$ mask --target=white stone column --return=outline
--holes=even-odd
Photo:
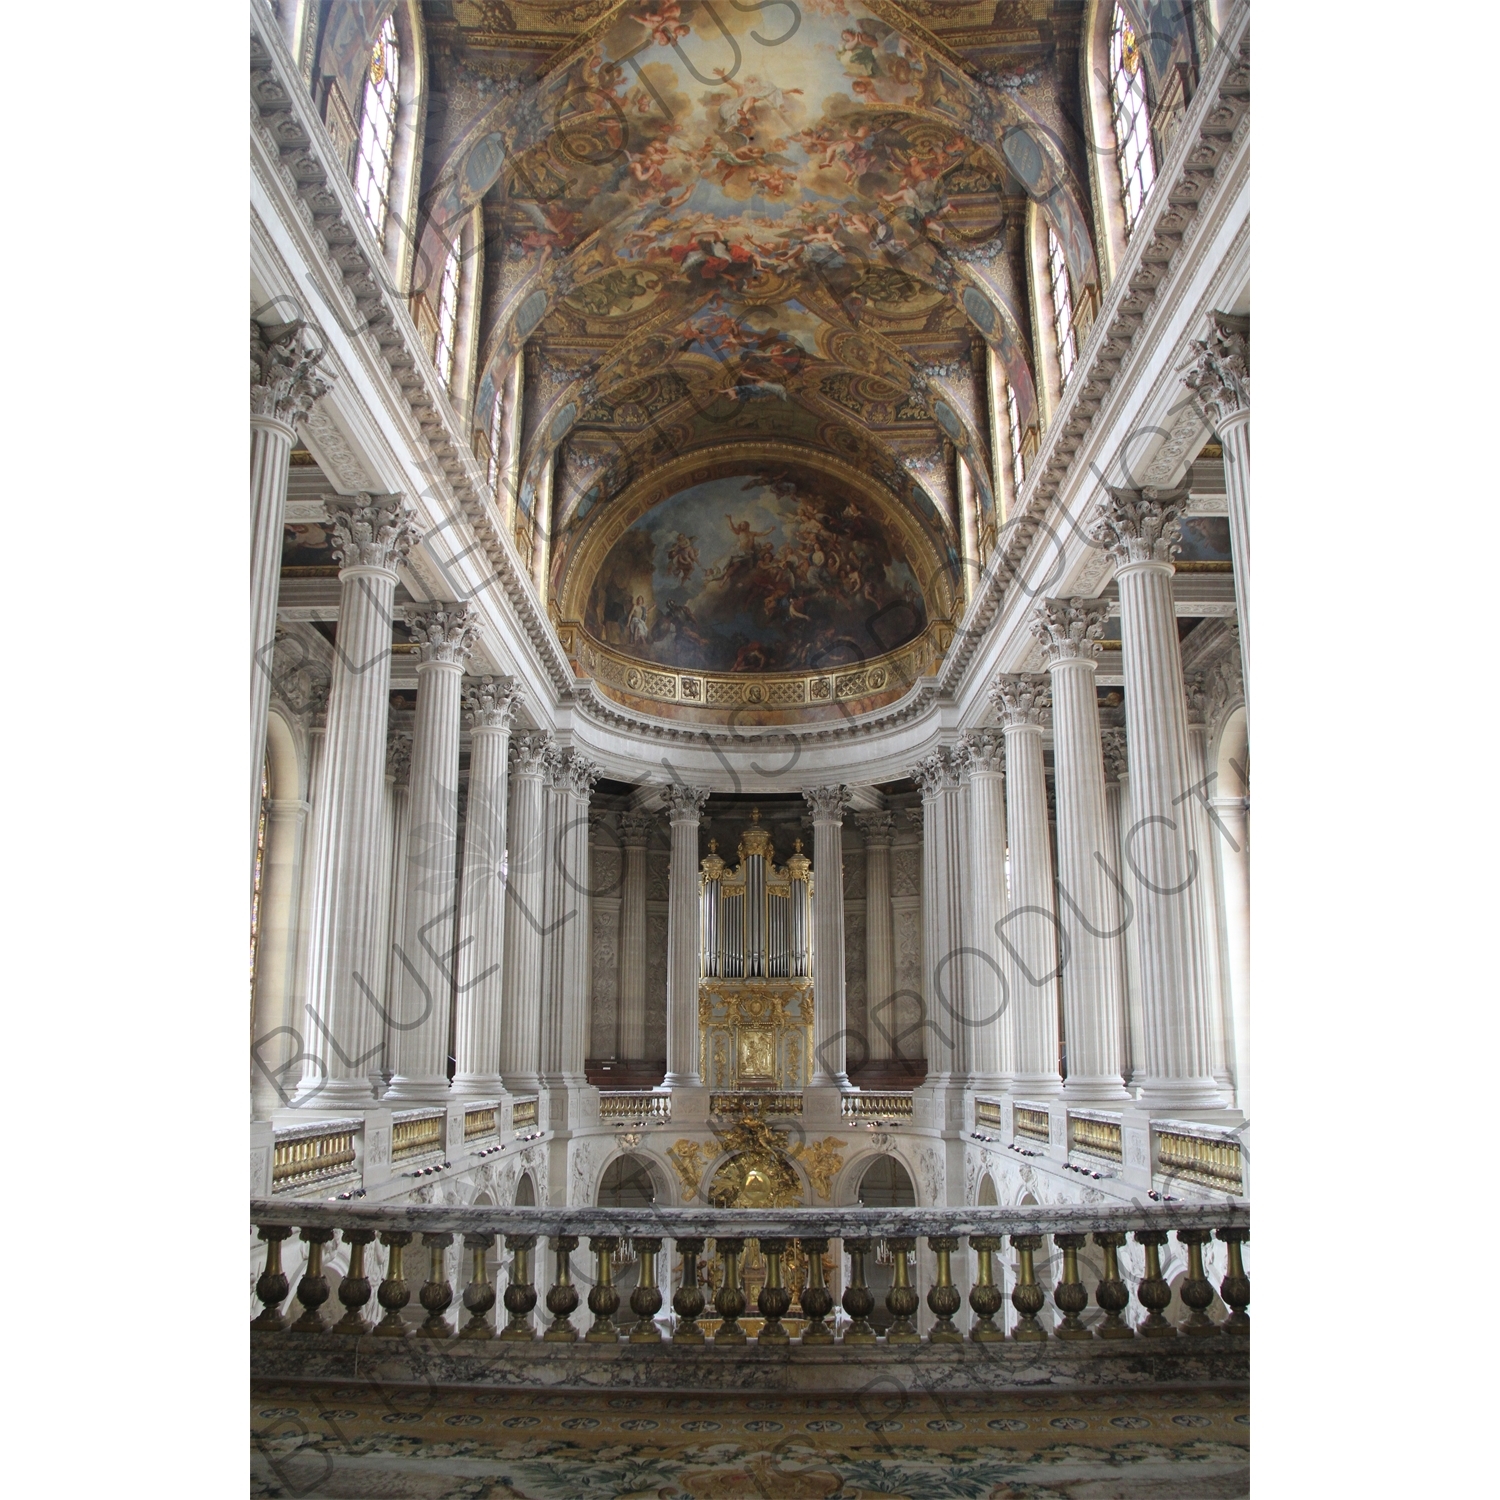
[[[1064,1029],[1069,1049],[1065,1096],[1087,1102],[1119,1101],[1128,1097],[1123,1081],[1121,1038],[1124,1010],[1119,899],[1108,868],[1107,812],[1096,688],[1096,657],[1108,612],[1107,602],[1084,599],[1042,600],[1033,614],[1032,629],[1043,646],[1051,677],[1053,745],[1057,809],[1058,909],[1063,939]]]
[[[1207,724],[1216,707],[1211,689],[1214,674],[1202,671],[1185,676],[1188,763],[1191,793],[1182,807],[1188,818],[1190,845],[1198,860],[1197,875],[1192,888],[1199,924],[1199,935],[1203,960],[1214,1077],[1227,1097],[1233,1092],[1232,1051],[1227,1038],[1225,995],[1227,987],[1219,942],[1222,902],[1209,801],[1213,786],[1207,767]]]
[[[544,732],[522,732],[512,736],[511,812],[508,829],[501,1033],[501,1070],[506,1091],[515,1094],[535,1094],[540,1086],[543,923],[543,881],[546,863],[544,817],[547,765],[553,744]]]
[[[522,698],[516,678],[486,676],[464,689],[463,705],[470,730],[470,764],[460,904],[454,1095],[491,1098],[501,1091],[500,1049],[505,923],[505,858],[508,805],[508,765],[511,722]]]
[[[384,1013],[382,1019],[382,1070],[389,1079],[392,1065],[390,1018],[399,1012],[403,971],[401,957],[406,916],[407,855],[410,833],[410,779],[412,735],[404,731],[389,733],[387,744],[387,805],[386,838],[382,853],[382,865],[387,877],[388,898],[380,918],[380,951],[384,964]]]
[[[384,974],[384,955],[376,951],[379,904],[386,890],[380,863],[384,810],[386,739],[396,566],[419,537],[414,508],[400,495],[330,498],[334,554],[341,564],[341,596],[320,797],[317,807],[316,920],[309,970],[310,1054],[296,1102],[321,1108],[356,1107],[373,1102],[370,1075],[378,1067],[381,1045],[379,985]]]
[[[964,767],[969,782],[968,889],[970,902],[969,943],[971,947],[972,1023],[971,1085],[977,1089],[998,1090],[1009,1087],[1015,1066],[1014,1027],[1015,1018],[1010,976],[997,929],[1009,910],[1005,879],[1007,836],[1002,733],[983,728],[964,735]]]
[[[671,854],[669,890],[667,986],[667,1066],[663,1088],[701,1088],[698,1010],[698,985],[700,971],[698,823],[710,794],[707,789],[680,785],[668,787],[671,834]]]
[[[644,813],[626,811],[619,819],[623,866],[619,934],[619,977],[618,1054],[621,1061],[636,1062],[645,1060],[647,956],[647,849],[654,820]]]
[[[864,836],[866,853],[866,1021],[865,1054],[870,1061],[889,1061],[892,1055],[891,1037],[896,1026],[892,998],[895,992],[894,937],[890,891],[890,858],[895,816],[889,811],[856,813],[856,821]]]
[[[1185,702],[1172,584],[1185,492],[1109,490],[1092,531],[1114,558],[1120,598],[1131,792],[1130,829],[1122,840],[1122,854],[1134,885],[1141,931],[1140,950],[1146,1057],[1141,1082],[1144,1101],[1154,1107],[1213,1107],[1223,1103],[1212,1066],[1212,1039],[1194,889],[1198,874],[1184,803],[1190,794]]]
[[[1010,909],[1001,921],[1001,945],[1008,968],[1015,1021],[1016,1053],[1014,1089],[1023,1098],[1061,1093],[1062,1081],[1058,1068],[1058,932],[1041,734],[1051,700],[1047,679],[1022,673],[999,677],[991,699],[1005,731],[1006,803],[1010,859]]]
[[[1101,740],[1107,810],[1107,860],[1126,887],[1127,899],[1121,902],[1121,968],[1125,1000],[1125,1013],[1122,1026],[1122,1058],[1126,1087],[1133,1087],[1137,1073],[1142,1072],[1144,1053],[1144,1024],[1141,998],[1138,942],[1139,925],[1133,896],[1129,896],[1130,883],[1121,853],[1121,840],[1129,828],[1128,760],[1125,731],[1117,727],[1103,730]]]
[[[969,1007],[965,906],[968,899],[962,859],[962,825],[959,808],[961,756],[952,749],[942,748],[921,759],[909,772],[922,790],[923,862],[923,983],[926,1002],[925,1032],[928,1084],[946,1085],[965,1072]]]
[[[587,1039],[591,916],[588,893],[588,814],[592,788],[602,771],[575,749],[558,758],[556,820],[550,848],[552,904],[547,922],[554,936],[550,998],[553,1012],[543,1018],[544,1054],[544,1082],[561,1096],[554,1096],[551,1119],[560,1121],[559,1102],[568,1105],[569,1125],[577,1124],[574,1095],[586,1086],[585,1069]]]
[[[1249,319],[1214,312],[1208,338],[1193,342],[1195,356],[1184,378],[1206,423],[1218,434],[1222,446],[1229,519],[1247,725],[1249,721],[1250,651],[1250,543],[1249,522],[1250,482],[1250,418]]]
[[[419,648],[418,683],[410,784],[410,827],[407,846],[407,911],[401,938],[401,1003],[391,1017],[393,1078],[385,1099],[394,1102],[432,1102],[448,1098],[448,1029],[454,982],[452,961],[456,915],[459,744],[463,675],[478,627],[477,612],[471,603],[406,605],[406,625]]]
[[[1249,802],[1242,796],[1230,795],[1211,799],[1221,827],[1216,845],[1224,895],[1224,908],[1233,1020],[1236,1108],[1250,1115],[1250,1053],[1249,836]]]
[[[849,1088],[846,1061],[842,820],[851,798],[847,785],[835,784],[802,789],[813,822],[813,959],[814,1017],[813,1055],[809,1086]]]
[[[265,1067],[252,1066],[252,1118],[267,1119],[280,1104],[275,1081],[290,1050],[286,1045],[293,980],[293,960],[296,948],[298,908],[308,804],[296,797],[269,801],[260,898],[260,919],[255,969],[254,1038],[262,1039],[260,1054]]]
[[[283,532],[290,455],[296,427],[330,386],[313,373],[324,352],[310,349],[305,325],[301,321],[265,326],[250,320],[251,391],[251,464],[250,487],[251,574],[250,607],[250,772],[251,788],[250,847],[253,866],[272,674]]]

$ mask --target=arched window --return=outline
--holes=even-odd
[[[356,192],[367,218],[377,237],[383,240],[390,205],[399,89],[399,50],[393,17],[387,17],[374,50],[363,96],[355,178]]]
[[[1061,384],[1065,387],[1076,361],[1077,352],[1073,318],[1072,294],[1065,254],[1050,224],[1047,228],[1048,265],[1053,304],[1053,321]]]
[[[434,357],[437,370],[445,388],[451,390],[457,344],[460,265],[460,237],[455,234],[446,257],[440,285],[437,314],[437,334]]]
[[[1015,491],[1018,496],[1025,478],[1024,461],[1021,448],[1021,436],[1018,405],[1014,390],[1007,380],[1005,388],[1006,405],[1009,425],[1009,440]]]
[[[1154,182],[1155,174],[1143,65],[1135,33],[1120,5],[1115,5],[1110,47],[1111,104],[1116,146],[1116,158],[1122,186],[1122,202],[1126,236],[1131,232]]]
[[[490,417],[488,461],[488,482],[492,490],[496,490],[499,484],[502,437],[503,399],[503,388],[496,390]]]

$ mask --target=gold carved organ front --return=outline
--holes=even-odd
[[[700,873],[702,951],[699,1002],[702,1077],[711,1089],[801,1091],[808,1075],[813,1013],[811,920],[812,868],[799,839],[783,867],[775,866],[773,842],[756,809],[737,848],[738,864],[731,870],[712,841]]]

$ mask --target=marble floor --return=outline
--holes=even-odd
[[[934,1396],[879,1389],[838,1396],[648,1394],[599,1391],[521,1391],[263,1381],[252,1384],[252,1496],[259,1500],[736,1500],[1026,1500],[1218,1500],[1249,1495],[1249,1402],[1245,1388],[1150,1389]]]

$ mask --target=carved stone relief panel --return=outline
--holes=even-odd
[[[894,1035],[893,1048],[898,1056],[910,1060],[925,1057],[925,1037],[921,1029],[922,1009],[920,1000],[922,969],[922,916],[919,904],[893,905],[893,925],[895,944],[895,968],[897,1002],[890,1010],[887,1022]]]
[[[921,847],[910,845],[894,847],[891,858],[891,893],[893,897],[912,896],[920,893]]]
[[[648,849],[646,860],[647,870],[647,900],[666,902],[669,898],[670,862],[670,850]]]
[[[592,932],[591,1042],[589,1055],[596,1058],[609,1058],[615,1055],[618,1030],[618,939],[619,913],[613,904],[596,903],[593,913]]]
[[[846,843],[843,854],[844,875],[843,884],[843,892],[846,900],[864,900],[866,893],[866,855],[863,848],[850,848]]]
[[[866,920],[863,910],[845,910],[845,961],[846,1029],[856,1037],[868,1037],[867,1017],[868,1011],[866,961]],[[852,1041],[848,1049],[850,1065],[854,1065],[863,1060],[868,1048]]]
[[[664,1060],[666,1056],[666,996],[668,940],[668,918],[665,912],[657,913],[648,912],[647,927],[648,932],[645,1043],[646,1058],[654,1060]]]

